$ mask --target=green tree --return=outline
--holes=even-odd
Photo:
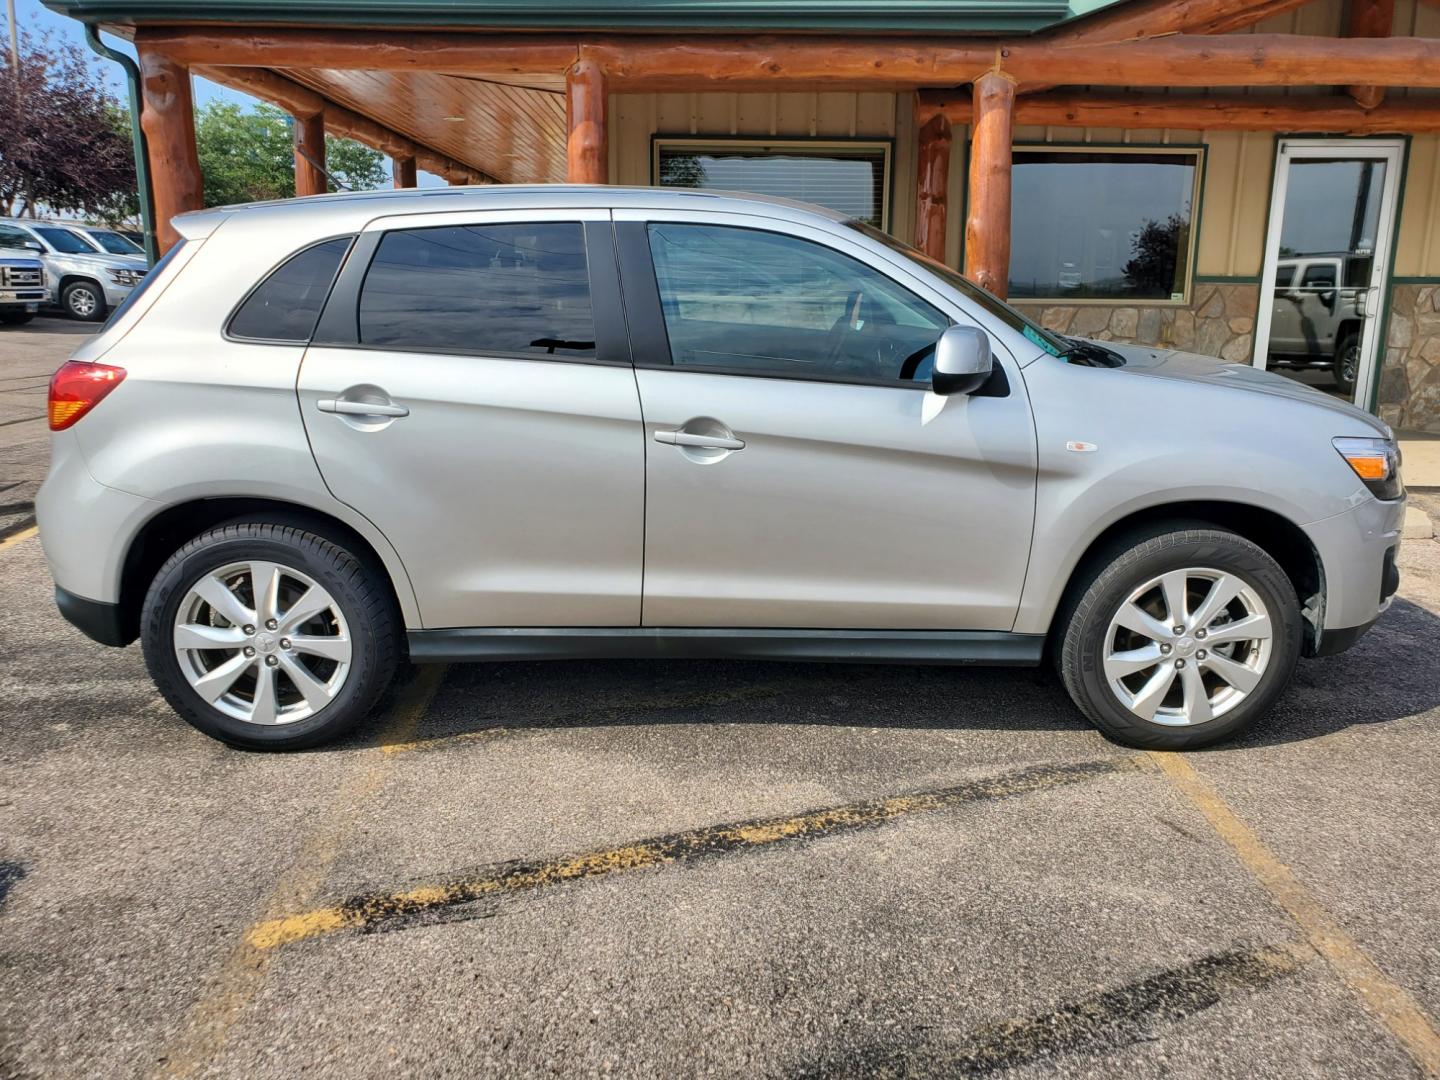
[[[262,103],[248,109],[233,103],[213,101],[197,112],[196,140],[204,184],[204,202],[208,206],[290,197],[294,195],[293,131],[288,116],[277,108]],[[326,162],[330,190],[361,190],[379,187],[386,179],[382,154],[354,141],[326,136]]]

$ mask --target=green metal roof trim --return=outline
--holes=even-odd
[[[117,24],[226,22],[283,25],[428,26],[533,28],[872,31],[931,32],[1029,32],[1048,26],[1097,4],[1093,0],[665,0],[43,0],[51,10],[89,22]]]

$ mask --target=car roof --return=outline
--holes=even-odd
[[[488,185],[369,191],[309,196],[301,198],[218,207],[180,215],[173,223],[182,235],[193,239],[204,237],[231,215],[292,222],[298,218],[311,219],[333,230],[358,228],[377,217],[472,210],[589,208],[685,210],[755,214],[792,220],[806,217],[832,223],[848,220],[846,215],[824,207],[785,198],[734,192],[670,188],[543,184],[539,185]]]

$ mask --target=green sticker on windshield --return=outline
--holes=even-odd
[[[1033,343],[1039,346],[1052,356],[1058,356],[1062,354],[1061,350],[1044,335],[1030,325],[1025,325],[1022,329],[1024,336]]]

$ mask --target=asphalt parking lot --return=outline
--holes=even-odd
[[[1347,655],[1305,663],[1275,714],[1242,742],[1186,757],[1134,753],[1087,728],[1048,671],[714,663],[562,663],[411,669],[361,732],[326,750],[282,756],[232,752],[183,725],[151,689],[138,652],[94,646],[59,618],[26,508],[44,468],[43,382],[72,344],[73,325],[43,320],[0,336],[0,524],[0,1077],[503,1075],[914,1077],[970,1074],[1187,1077],[1440,1076],[1440,542],[1406,542],[1401,596],[1380,625]]]

